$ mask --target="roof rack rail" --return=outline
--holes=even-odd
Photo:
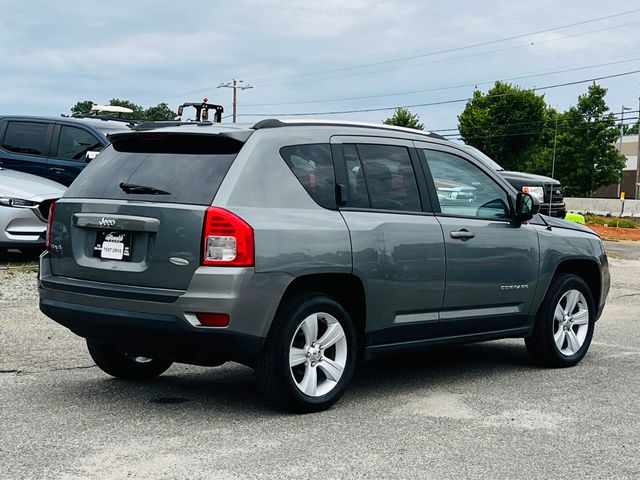
[[[139,120],[126,118],[107,116],[109,115],[74,115],[68,118],[81,119],[93,119],[107,121],[113,121],[130,124],[132,125],[137,124],[142,122]]]
[[[359,128],[373,128],[385,130],[393,130],[420,135],[442,140],[448,140],[444,137],[436,133],[408,128],[389,125],[359,122],[324,120],[291,120],[269,119],[258,121],[251,129],[258,130],[263,129],[296,126],[337,126]]]
[[[165,127],[172,127],[189,125],[204,126],[209,126],[213,125],[213,122],[207,121],[194,122],[188,121],[184,122],[178,121],[147,121],[136,124],[132,128],[133,130],[138,131],[142,131]]]

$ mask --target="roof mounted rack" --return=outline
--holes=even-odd
[[[126,118],[107,116],[109,115],[74,115],[68,118],[81,119],[97,120],[108,121],[113,121],[127,124],[131,126],[138,124],[140,120]]]
[[[145,121],[147,122],[142,122],[132,127],[133,130],[137,131],[141,131],[152,130],[158,128],[166,127],[193,126],[209,126],[213,125],[213,122],[207,121],[192,122],[190,121],[186,122],[176,121]]]
[[[220,105],[207,103],[209,99],[205,97],[202,102],[196,102],[184,103],[178,107],[178,116],[182,117],[185,107],[194,107],[196,110],[196,116],[195,121],[198,122],[204,121],[204,122],[208,121],[208,113],[210,109],[215,110],[213,122],[217,123],[221,123],[222,117],[222,113],[224,112],[224,108]]]
[[[359,122],[324,120],[291,120],[269,119],[259,121],[251,128],[255,130],[273,128],[277,128],[295,126],[337,126],[359,128],[365,127],[386,130],[393,130],[420,135],[442,140],[448,140],[444,137],[436,133],[403,127],[392,126],[390,125]]]

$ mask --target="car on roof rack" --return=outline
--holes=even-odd
[[[205,123],[173,123],[111,135],[112,143],[81,174],[51,210],[48,251],[41,256],[38,280],[41,312],[85,339],[95,365],[114,378],[146,381],[163,373],[174,362],[211,366],[234,360],[255,369],[262,390],[277,406],[296,412],[314,412],[331,407],[346,390],[360,359],[439,345],[522,337],[534,362],[551,367],[573,367],[586,355],[609,289],[608,261],[601,238],[586,227],[537,214],[539,205],[532,195],[516,190],[500,175],[458,145],[428,133],[388,126],[333,122],[268,120],[252,125]]]
[[[129,131],[135,122],[127,119],[105,118],[99,116],[81,117],[58,117],[1,115],[0,120],[0,166],[9,169],[16,170],[46,178],[68,186],[82,170],[109,142],[107,135]]]

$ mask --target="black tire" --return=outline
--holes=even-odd
[[[296,413],[311,413],[328,409],[341,397],[352,380],[357,360],[357,334],[351,318],[347,311],[335,300],[323,294],[313,293],[306,293],[293,296],[285,301],[279,309],[256,364],[256,372],[260,386],[266,397],[280,409]],[[299,326],[310,315],[316,313],[325,313],[337,320],[343,330],[346,343],[346,358],[342,375],[329,392],[320,396],[311,396],[304,394],[297,385],[289,363],[289,354],[291,346]],[[320,359],[317,369],[318,372],[325,366]],[[329,379],[323,373],[317,373],[319,379]],[[330,350],[323,352],[330,358]],[[320,327],[318,337],[322,337]],[[309,365],[301,365],[305,370]],[[318,321],[319,326],[323,321]]]
[[[567,274],[560,274],[553,279],[537,315],[532,334],[525,342],[528,352],[536,364],[546,367],[559,368],[570,367],[579,363],[586,354],[592,339],[595,323],[595,310],[592,292],[583,279],[575,275]],[[586,335],[580,348],[570,355],[561,353],[562,347],[558,347],[554,338],[554,329],[561,328],[554,318],[556,307],[565,294],[571,290],[577,290],[584,296],[588,310],[588,319]]]
[[[115,347],[103,345],[87,339],[87,347],[92,358],[98,367],[106,373],[114,377],[125,380],[147,380],[152,379],[160,375],[164,372],[171,366],[172,362],[164,359],[152,359],[143,363],[135,360],[135,357],[128,355]]]

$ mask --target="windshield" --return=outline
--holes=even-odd
[[[473,146],[467,145],[463,145],[463,148],[467,150],[470,153],[476,158],[494,170],[499,171],[505,170],[497,163],[481,151]]]

